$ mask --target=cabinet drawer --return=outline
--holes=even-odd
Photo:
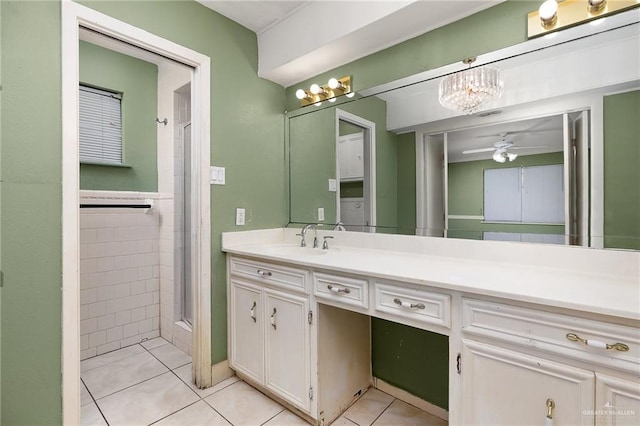
[[[413,320],[423,323],[436,325],[450,328],[450,296],[421,289],[417,289],[403,284],[376,281],[374,284],[375,294],[375,310],[381,312],[387,313],[397,317]]]
[[[297,290],[308,294],[307,277],[307,271],[299,269],[274,264],[241,258],[231,257],[230,262],[230,274],[255,280],[280,288]]]
[[[640,333],[637,328],[589,319],[490,302],[463,298],[463,333],[471,335],[482,336],[537,350],[556,354],[625,371],[636,373],[640,367]],[[576,338],[587,340],[588,345]],[[605,345],[610,345],[608,349]]]
[[[317,298],[331,301],[333,305],[346,305],[361,308],[368,309],[369,304],[368,295],[368,282],[366,279],[354,278],[322,273],[314,273],[314,293]]]

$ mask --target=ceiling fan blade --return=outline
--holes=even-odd
[[[557,132],[562,130],[560,129],[542,129],[538,130],[531,129],[527,130],[516,130],[497,134],[485,135],[479,135],[475,138],[504,138],[510,135],[525,134],[530,134],[550,132]]]
[[[550,146],[544,145],[539,145],[535,146],[512,146],[508,149],[536,149],[543,148],[547,148]]]
[[[464,154],[468,154],[486,152],[490,152],[495,150],[497,148],[493,147],[487,147],[489,148],[485,148],[466,150],[461,153]]]

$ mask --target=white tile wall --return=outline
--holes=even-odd
[[[107,209],[80,209],[80,245],[81,358],[84,359],[159,336],[160,330],[160,257],[159,244],[160,214],[156,208],[147,213],[144,209],[111,208]],[[157,198],[157,194],[141,194],[82,191],[83,203],[144,203],[146,198]]]

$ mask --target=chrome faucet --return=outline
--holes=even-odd
[[[306,247],[306,243],[305,238],[306,234],[309,229],[313,229],[314,231],[314,235],[313,248],[318,248],[319,244],[318,245],[317,232],[316,225],[314,224],[306,224],[302,229],[300,234],[296,234],[302,237],[300,245],[302,247]]]

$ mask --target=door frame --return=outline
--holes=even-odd
[[[362,128],[364,132],[363,136],[364,172],[363,194],[365,199],[365,218],[368,222],[365,228],[368,232],[374,232],[377,223],[376,214],[376,123],[340,109],[336,107],[335,134],[336,172],[336,218],[340,218],[340,166],[338,152],[339,154],[339,122],[343,121]]]
[[[192,116],[195,168],[192,173],[197,179],[192,192],[194,207],[192,214],[196,241],[192,242],[194,281],[193,375],[199,387],[210,386],[212,378],[211,361],[211,273],[210,188],[209,181],[210,155],[210,58],[192,50],[69,0],[61,2],[62,46],[62,241],[63,260],[62,267],[62,423],[67,424],[80,424],[80,308],[79,285],[79,158],[78,133],[79,28],[83,27],[147,50],[192,67]]]

